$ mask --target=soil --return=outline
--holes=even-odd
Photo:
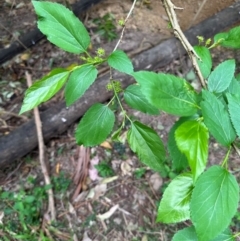
[[[164,225],[155,222],[158,204],[162,194],[172,176],[178,174],[170,168],[170,162],[166,160],[166,169],[160,173],[154,173],[139,162],[137,158],[130,150],[126,143],[120,144],[113,142],[109,139],[100,146],[88,149],[81,148],[76,145],[74,137],[75,122],[64,135],[54,137],[46,146],[45,154],[52,177],[58,177],[62,172],[65,179],[71,180],[71,184],[66,192],[56,197],[57,222],[61,225],[57,226],[59,233],[53,231],[54,240],[71,240],[70,236],[74,233],[74,240],[112,240],[126,241],[135,240],[152,240],[169,241],[178,229],[191,224],[187,222],[179,225]],[[24,117],[17,116],[26,87],[25,74],[26,70],[30,72],[35,81],[55,67],[67,67],[74,63],[78,63],[79,59],[58,49],[44,39],[42,42],[0,66],[0,135],[6,135],[29,118],[29,113]],[[127,29],[120,48],[128,52],[144,49],[158,43],[171,36],[171,32],[168,27],[168,20],[161,1],[153,0],[138,1],[132,16],[127,24]],[[36,19],[30,0],[0,0],[0,48],[6,48],[19,36],[33,29],[36,23]],[[38,150],[35,150],[16,164],[0,171],[0,179],[3,190],[10,190],[16,192],[25,187],[29,177],[35,177],[37,185],[43,185],[43,176],[38,159]],[[97,34],[97,26],[93,23],[93,19],[100,18],[111,12],[116,21],[125,17],[131,7],[132,1],[106,0],[90,9],[80,17],[90,32],[92,38],[93,52],[99,46],[106,46],[107,50],[111,51],[115,45],[117,40],[109,42]],[[198,0],[175,0],[174,4],[178,7],[183,7],[183,10],[178,10],[179,23],[184,30],[215,14],[235,2],[228,0],[214,0],[210,1]],[[176,118],[163,113],[159,116],[147,116],[137,111],[127,110],[136,118],[154,128],[166,144],[168,133]],[[193,70],[186,55],[182,57],[159,71],[177,74],[184,77]],[[226,151],[216,143],[211,143],[209,158],[209,164],[218,163],[224,158]],[[93,164],[106,162],[110,166],[114,173],[107,178],[100,178],[95,169]],[[233,154],[230,158],[234,164],[232,168],[238,177],[238,169],[239,158]],[[220,49],[214,56],[216,62],[221,62],[222,54],[233,56],[233,52],[222,53]],[[62,97],[61,93],[56,99],[40,107],[41,111],[52,105]],[[5,236],[12,240],[21,240],[14,239],[4,230],[0,231],[0,238]],[[82,169],[78,168],[82,161],[90,164],[90,168]],[[120,124],[121,113],[118,107],[115,108],[116,114]],[[232,227],[234,231],[239,231],[239,224]],[[116,23],[118,36],[122,30]],[[75,2],[61,0],[63,4]],[[7,217],[3,217],[2,222],[8,222]],[[0,211],[4,210],[4,206],[0,204]],[[87,173],[87,177],[82,178],[83,173]],[[81,191],[75,194],[79,186]],[[121,138],[126,139],[125,132]]]

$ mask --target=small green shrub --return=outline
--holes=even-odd
[[[194,66],[199,74],[202,88],[199,92],[186,80],[173,75],[142,70],[136,72],[132,63],[127,54],[115,47],[113,52],[107,54],[101,47],[93,57],[88,51],[90,43],[90,37],[84,25],[74,16],[72,12],[60,4],[47,2],[33,1],[34,8],[39,18],[38,26],[42,33],[46,35],[49,41],[64,50],[78,55],[85,54],[81,58],[84,63],[69,70],[61,68],[54,69],[46,76],[36,82],[26,91],[24,101],[20,113],[30,110],[51,98],[65,85],[64,92],[67,106],[72,104],[83,95],[88,88],[96,81],[98,72],[97,67],[106,62],[112,71],[119,71],[135,79],[136,83],[123,90],[121,81],[110,78],[107,88],[113,92],[113,97],[108,104],[97,103],[90,107],[81,120],[77,128],[75,136],[78,145],[91,146],[98,145],[105,141],[114,128],[115,116],[109,105],[114,101],[118,102],[123,114],[123,120],[119,128],[114,134],[114,139],[118,139],[125,127],[126,120],[130,123],[127,133],[127,140],[132,151],[136,152],[141,162],[159,173],[163,169],[168,151],[172,164],[173,170],[179,170],[183,172],[174,178],[165,190],[158,209],[157,222],[174,223],[191,220],[192,225],[176,233],[172,241],[189,240],[211,241],[216,240],[234,240],[238,234],[232,235],[228,228],[237,210],[239,199],[239,186],[235,177],[229,169],[229,154],[234,148],[240,153],[236,144],[240,134],[240,88],[239,73],[236,73],[236,63],[234,59],[228,59],[213,68],[211,53],[210,50],[214,47],[219,46],[240,49],[240,27],[236,27],[226,32],[215,35],[213,40],[204,41],[203,37],[199,38],[199,44],[189,51],[191,57],[196,54],[199,58]],[[129,107],[150,115],[159,115],[161,111],[180,117],[173,126],[168,137],[167,150],[157,132],[148,126],[130,117],[125,109],[120,95],[123,95],[123,100]],[[226,154],[223,160],[219,160],[219,164],[208,167],[209,136],[211,136],[226,149]],[[166,5],[170,0],[164,1]],[[123,28],[125,23],[121,22]],[[108,26],[107,31],[112,28]]]
[[[116,27],[115,23],[115,19],[113,15],[109,13],[108,13],[103,16],[104,17],[94,19],[93,22],[97,27],[97,33],[105,39],[109,41],[111,41],[117,38]]]

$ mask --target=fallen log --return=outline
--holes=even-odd
[[[31,31],[20,37],[18,41],[13,42],[10,47],[2,49],[0,49],[0,65],[9,60],[18,54],[24,51],[29,48],[33,47],[34,46],[40,41],[45,38],[45,34],[44,36],[36,26],[35,29]],[[71,5],[72,10],[77,17],[81,14],[79,13],[85,12],[87,9],[103,0],[81,0]]]
[[[64,102],[61,103],[47,110],[41,114],[41,118],[42,122],[44,139],[47,141],[52,137],[62,133],[67,130],[68,126],[79,119],[91,105],[97,102],[103,102],[107,100],[112,96],[111,92],[106,91],[106,85],[108,82],[109,75],[106,75],[98,79],[92,87],[91,87],[81,99],[67,109]],[[10,164],[15,160],[21,158],[32,150],[37,146],[37,138],[34,120],[30,120],[6,136],[0,138],[0,166]],[[135,67],[135,70],[150,69],[154,69],[157,67],[163,67],[165,66],[185,52],[178,40],[171,38],[152,48],[137,55],[133,58],[133,63]],[[200,35],[208,38],[221,31],[232,26],[240,21],[240,17],[239,13],[240,9],[240,2],[238,2],[228,8],[227,8],[210,18],[191,28],[185,33],[187,37],[192,44],[196,44],[197,42],[196,36]],[[118,73],[115,73],[114,78],[122,81],[123,88],[134,82],[129,76]]]

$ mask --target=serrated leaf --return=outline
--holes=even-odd
[[[204,46],[194,46],[194,49],[199,57],[201,58],[201,62],[200,60],[197,60],[198,64],[204,78],[206,79],[209,75],[211,71],[212,65],[212,58],[209,49]]]
[[[48,40],[60,48],[66,51],[73,53],[79,54],[85,52],[88,47],[90,43],[90,37],[86,29],[82,23],[73,13],[73,12],[68,9],[61,4],[48,2],[32,1],[35,10],[38,17],[38,27],[42,33],[46,35]]]
[[[234,77],[235,67],[235,60],[231,59],[233,60],[227,60],[218,65],[210,75],[208,79],[208,90],[212,92],[220,93],[227,89],[231,82],[233,77]]]
[[[227,92],[236,96],[240,96],[240,83],[237,79],[233,78],[229,86],[226,91]]]
[[[209,137],[208,130],[202,122],[195,120],[191,120],[185,122],[179,126],[175,132],[175,135],[176,143],[179,149],[182,153],[184,153],[188,160],[189,165],[193,174],[194,179],[195,181],[198,177],[204,170],[206,166],[208,155],[208,139]]]
[[[219,99],[210,92],[203,89],[202,93],[203,101],[201,102],[202,114],[204,118],[204,122],[210,132],[218,142],[227,147],[230,146],[236,137],[236,135],[232,125],[227,111],[224,106]]]
[[[194,90],[191,85],[187,83],[184,79],[179,78],[169,74],[158,74],[151,72],[144,71],[140,71],[132,74],[133,76],[142,88],[142,92],[150,104],[171,114],[182,116],[189,116],[195,114],[199,108],[197,104],[198,98],[197,94]]]
[[[235,96],[228,93],[227,92],[228,108],[230,115],[231,120],[236,132],[239,138],[240,136],[240,96]]]
[[[159,114],[159,110],[155,107],[150,104],[147,100],[143,94],[139,85],[131,85],[127,87],[124,92],[124,99],[129,106],[144,113],[146,113],[152,115],[157,115]]]
[[[218,42],[221,38],[222,40],[221,42],[220,40],[220,45],[224,47],[227,47],[235,49],[239,49],[240,47],[240,26],[238,26],[232,29],[228,32],[222,33],[220,33],[214,36],[214,42]]]
[[[107,60],[109,65],[113,68],[119,71],[127,74],[131,74],[133,71],[133,66],[131,61],[128,57],[123,51],[119,50],[116,50],[109,55]]]
[[[78,145],[91,146],[93,146],[101,144],[105,140],[112,130],[115,120],[115,116],[113,112],[106,106],[102,104],[98,103],[97,103],[90,107],[90,108],[85,114],[78,125],[77,128],[75,135]]]
[[[185,228],[177,232],[173,237],[172,241],[199,241],[199,240],[196,233],[194,226],[190,226],[190,227]],[[210,241],[234,241],[235,239],[231,233],[230,233],[229,229],[227,229],[221,234],[212,240]]]
[[[172,162],[173,168],[177,171],[181,171],[187,167],[188,166],[188,162],[186,156],[181,152],[177,146],[175,138],[175,132],[178,127],[184,122],[186,121],[186,117],[182,117],[173,125],[168,135],[168,140],[167,145]]]
[[[219,166],[212,166],[204,173],[199,177],[196,183],[193,191],[190,205],[191,215],[191,219],[195,227],[199,241],[209,241],[215,238],[220,234],[228,227],[230,223],[232,218],[237,210],[239,198],[239,187],[237,182],[234,176],[225,169]]]
[[[26,90],[25,94],[22,107],[21,106],[20,114],[27,111],[32,109],[42,103],[47,101],[48,100],[58,92],[62,87],[66,81],[69,75],[69,71],[59,68],[51,71],[48,75],[37,81],[29,88]]]
[[[184,173],[174,178],[164,192],[163,196],[158,209],[157,220],[155,221],[159,222],[168,223],[173,223],[180,222],[186,220],[190,218],[190,207],[189,207],[193,185],[193,178],[191,174],[189,173]]]
[[[181,230],[180,230],[173,236],[172,241],[198,241],[198,238],[194,227],[192,226],[185,228]]]
[[[86,66],[81,66],[80,68],[75,70],[71,73],[68,81],[65,87],[65,97],[67,105],[68,106],[75,102],[76,100],[80,98],[96,79],[98,71],[97,70],[93,65],[84,65]]]
[[[139,122],[136,121],[131,123],[131,127],[127,134],[127,139],[129,143],[131,149],[135,152],[136,152],[141,161],[152,169],[157,171],[161,170],[163,166],[162,165],[166,155],[162,141],[158,135],[154,130],[147,126]]]

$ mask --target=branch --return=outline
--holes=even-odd
[[[126,28],[126,24],[129,19],[129,18],[133,11],[136,3],[137,1],[138,0],[134,0],[133,5],[132,3],[131,9],[130,9],[128,14],[124,21],[123,29],[122,30],[121,35],[113,51],[113,52],[117,49],[123,38],[124,33]]]
[[[200,60],[199,56],[197,55],[192,46],[187,39],[183,33],[179,25],[175,11],[175,9],[182,9],[175,6],[171,1],[172,0],[162,0],[164,6],[166,11],[172,27],[174,31],[174,35],[178,38],[187,52],[193,64],[193,66],[200,81],[203,88],[206,88],[206,84],[199,67],[197,62],[198,58]]]
[[[43,176],[44,174],[45,184],[47,185],[51,185],[51,181],[49,176],[47,166],[44,159],[44,148],[45,150],[43,137],[42,130],[42,125],[38,108],[36,108],[38,107],[34,108],[34,115],[37,133],[39,150],[39,158],[42,170]],[[55,209],[53,191],[51,187],[48,191],[48,212],[52,213],[51,214],[51,219],[54,220],[56,219],[56,214]],[[29,72],[25,72],[26,77],[28,86],[29,88],[32,84],[32,82],[31,75],[27,73]]]

